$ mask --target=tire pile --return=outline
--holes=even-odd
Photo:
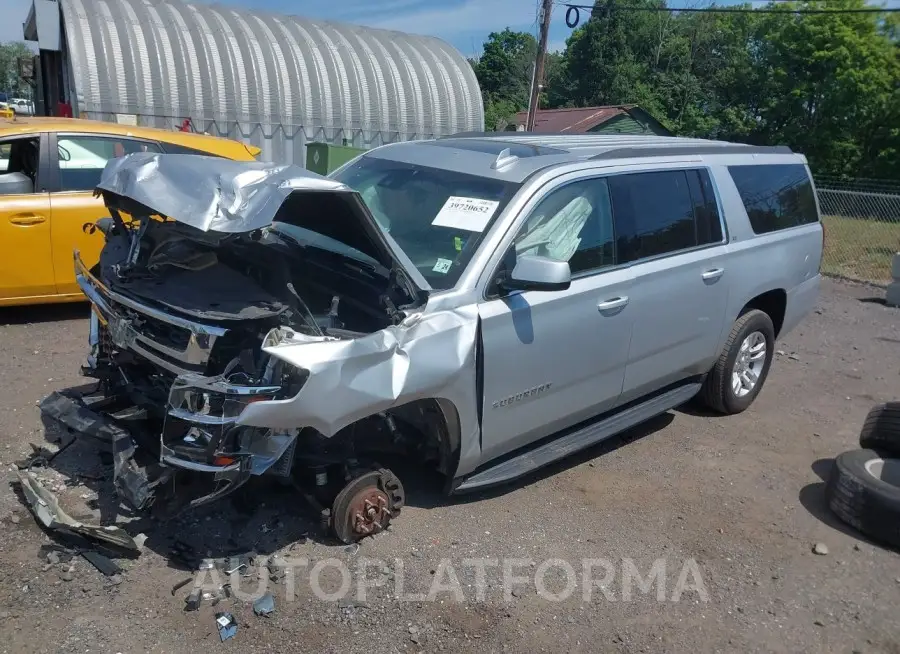
[[[900,547],[900,402],[890,402],[874,406],[869,412],[860,434],[860,449],[845,452],[836,457],[832,471],[826,484],[825,495],[829,508],[840,519],[874,541],[894,547]]]

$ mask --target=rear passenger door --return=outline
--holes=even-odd
[[[55,190],[51,195],[52,218],[51,236],[57,293],[62,294],[81,293],[75,281],[73,262],[73,251],[78,248],[86,265],[91,268],[97,261],[104,241],[101,233],[87,234],[83,231],[84,224],[109,215],[101,199],[93,197],[93,192],[109,159],[137,152],[161,152],[157,143],[128,137],[97,134],[51,134],[52,172],[55,178]]]
[[[700,168],[650,171],[613,175],[608,178],[615,222],[619,263],[631,266],[633,281],[629,308],[632,313],[633,327],[621,402],[627,402],[690,376],[707,372],[716,358],[728,304],[729,284],[726,238],[709,171]]]

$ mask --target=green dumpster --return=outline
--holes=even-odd
[[[307,144],[306,169],[322,175],[326,175],[365,151],[364,149],[347,146],[341,146],[324,143],[315,142]]]

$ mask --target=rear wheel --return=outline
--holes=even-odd
[[[720,357],[708,374],[699,397],[710,408],[722,414],[735,414],[746,410],[759,394],[769,372],[774,352],[774,328],[770,317],[762,311],[754,309],[743,314],[735,321]]]

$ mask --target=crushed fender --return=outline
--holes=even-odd
[[[120,528],[116,526],[105,526],[86,524],[72,518],[63,511],[56,496],[42,486],[38,480],[29,472],[16,472],[24,495],[30,509],[40,523],[48,529],[75,534],[112,544],[131,551],[140,551],[133,538]]]

